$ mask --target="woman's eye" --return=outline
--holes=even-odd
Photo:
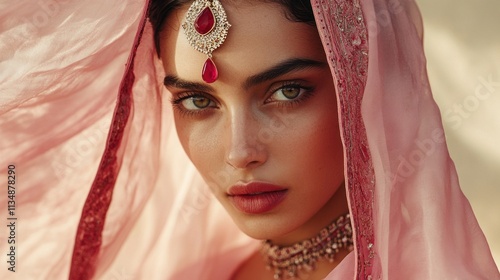
[[[286,87],[288,88],[284,88],[281,90],[284,97],[285,97],[288,99],[293,99],[297,97],[298,97],[301,92],[301,89],[297,87]]]
[[[209,107],[216,107],[215,102],[208,98],[203,96],[190,96],[192,97],[187,97],[183,99],[178,102],[187,110],[191,110],[193,111],[198,110],[205,109]]]
[[[287,86],[281,87],[281,88],[277,90],[272,94],[271,99],[273,101],[288,101],[296,99],[306,92],[308,90],[298,85],[289,85]]]

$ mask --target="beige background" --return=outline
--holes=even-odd
[[[500,30],[500,0],[417,0],[423,16],[425,33],[425,47],[428,60],[428,71],[435,98],[441,110],[451,155],[455,162],[463,190],[469,199],[481,226],[488,240],[497,264],[500,267]],[[483,94],[478,96],[477,89]]]

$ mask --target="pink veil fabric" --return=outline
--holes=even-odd
[[[17,218],[15,251],[17,258],[14,273],[8,270],[4,260],[0,272],[0,279],[66,279],[68,275],[76,231],[84,202],[95,175],[105,144],[120,82],[140,16],[137,12],[143,8],[144,3],[140,1],[109,1],[103,2],[55,1],[0,1],[0,165],[0,174],[5,181],[8,163],[16,166],[16,208],[14,214]],[[7,215],[7,194],[0,196],[0,215],[5,222]],[[6,260],[5,255],[11,244],[1,242],[0,251]],[[10,232],[1,229],[0,239],[5,241]],[[130,204],[125,211],[136,211]]]
[[[447,150],[440,114],[431,94],[426,71],[422,43],[422,25],[419,11],[414,1],[328,1],[315,1],[315,7],[326,52],[330,59],[339,98],[346,150],[352,149],[350,159],[347,153],[347,167],[354,162],[347,186],[353,220],[356,225],[356,258],[349,258],[343,262],[355,262],[357,279],[499,279],[500,275],[493,261],[487,244],[468,202],[460,190],[455,169]],[[341,267],[333,271],[328,279],[345,279]],[[364,152],[365,144],[369,150],[370,158]],[[360,20],[360,9],[365,21]]]
[[[162,84],[162,71],[154,52],[151,27],[145,20],[147,0],[95,1],[48,0],[35,3],[0,1],[0,131],[1,177],[6,178],[6,166],[14,163],[18,175],[16,201],[17,231],[17,272],[0,269],[0,279],[122,279],[229,279],[234,269],[260,245],[239,231],[209,191],[184,153],[178,141]],[[422,30],[419,13],[413,1],[313,0],[312,4],[336,85],[343,140],[346,152],[346,185],[355,232],[355,249],[326,279],[500,279],[487,244],[468,203],[459,188],[454,168],[447,151],[439,113],[430,93],[420,35]],[[0,252],[7,252],[7,242],[1,242]],[[7,205],[7,196],[1,195],[0,205]],[[8,214],[2,207],[1,218],[5,220]],[[5,239],[7,231],[0,231],[1,240]]]

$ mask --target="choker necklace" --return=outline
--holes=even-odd
[[[316,263],[321,259],[326,259],[333,263],[335,255],[342,249],[346,248],[351,252],[353,248],[352,230],[350,222],[350,217],[349,213],[340,217],[335,221],[321,230],[317,236],[290,246],[282,247],[274,244],[269,240],[264,241],[262,250],[267,263],[267,268],[274,271],[274,279],[290,279],[297,278],[301,272],[312,272],[316,267]]]

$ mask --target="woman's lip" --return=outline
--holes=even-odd
[[[263,183],[252,182],[248,184],[241,184],[232,186],[228,191],[229,198],[232,204],[239,210],[248,214],[261,214],[270,211],[279,205],[285,198],[287,194],[287,189],[283,187],[275,185]]]
[[[266,183],[258,182],[249,182],[251,183],[243,184],[238,184],[234,185],[229,188],[228,193],[229,196],[248,195],[253,195],[265,193],[270,192],[284,191],[287,188],[280,186]]]

